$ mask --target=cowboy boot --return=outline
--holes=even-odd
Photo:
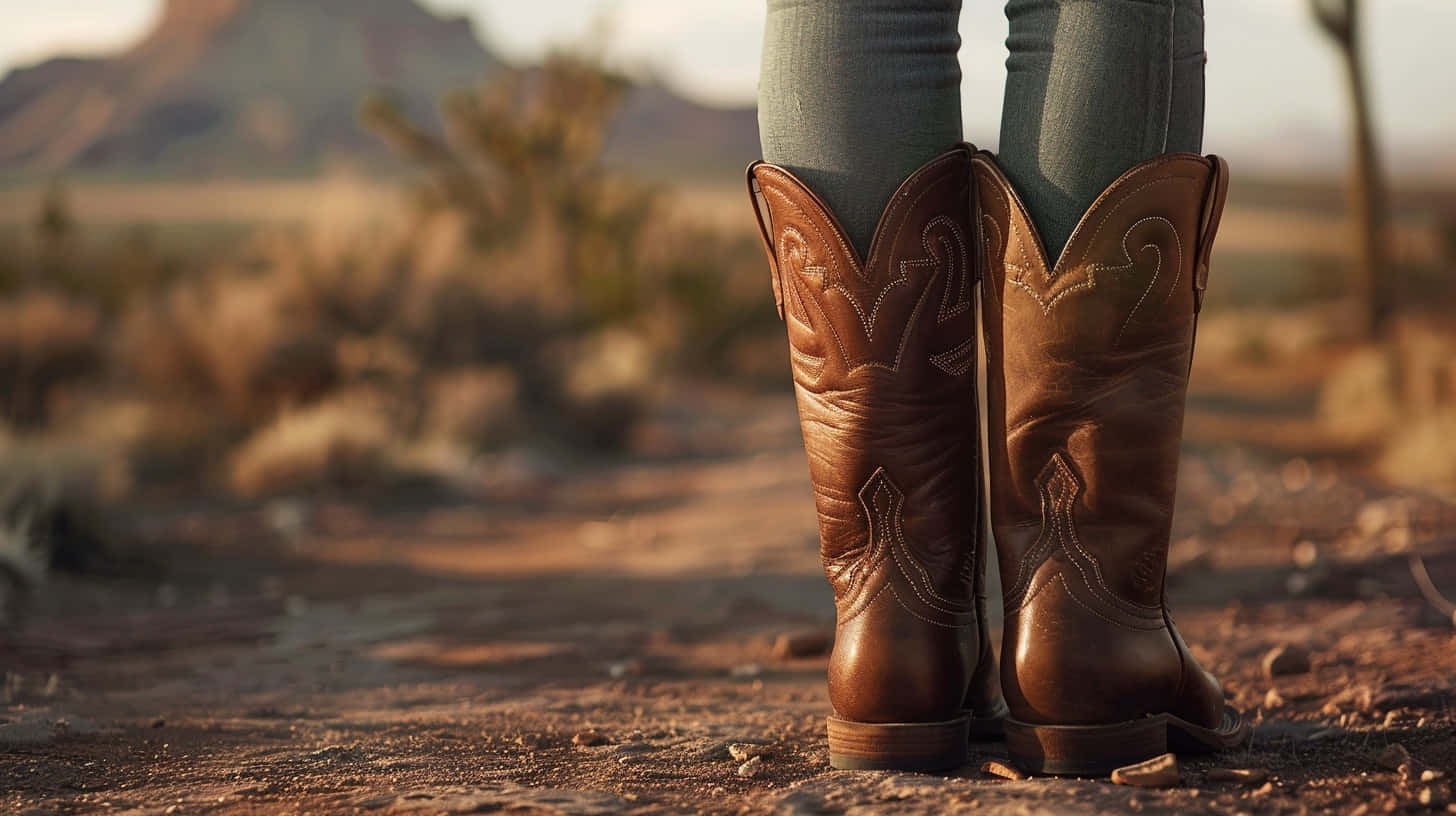
[[[970,215],[972,149],[964,144],[924,165],[901,184],[880,220],[867,259],[861,258],[824,202],[788,170],[761,162],[749,166],[748,182],[771,267],[776,302],[787,327],[792,373],[818,515],[824,569],[834,592],[837,615],[836,639],[829,663],[829,693],[834,715],[827,721],[831,763],[835,768],[933,770],[956,767],[966,762],[968,737],[996,734],[1004,710],[982,608],[980,469],[975,383],[974,239]]]
[[[1190,654],[1165,606],[1164,583],[1188,377],[1209,257],[1227,189],[1228,168],[1220,157],[1170,153],[1128,170],[1090,206],[1054,266],[1048,259],[1024,205],[988,152],[974,157],[985,273],[983,318],[988,365],[988,415],[992,519],[1004,594],[1003,686],[1010,709],[1005,736],[1013,762],[1030,772],[1092,776],[1172,750],[1219,749],[1241,744],[1250,729],[1239,713],[1225,706],[1219,684]]]

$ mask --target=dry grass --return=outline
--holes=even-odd
[[[230,486],[241,495],[249,496],[326,488],[354,488],[384,485],[401,478],[398,455],[402,439],[377,395],[343,394],[304,408],[286,412],[248,438],[229,459],[228,472]]]
[[[1319,396],[1319,418],[1323,425],[1348,441],[1367,444],[1379,451],[1375,459],[1376,471],[1394,483],[1456,493],[1456,324],[1445,318],[1403,317],[1398,320],[1386,344],[1354,348],[1322,385]]]
[[[1377,471],[1392,483],[1424,490],[1433,490],[1450,496],[1456,494],[1456,409],[1449,409],[1431,415],[1419,417],[1407,423],[1403,423],[1391,430],[1376,461]]]
[[[96,562],[105,548],[108,528],[97,521],[101,506],[127,490],[127,473],[108,452],[84,440],[16,439],[0,434],[0,632],[18,623],[28,596],[43,584],[52,565],[81,570]]]
[[[289,181],[226,179],[197,182],[86,183],[69,187],[69,203],[78,220],[91,225],[234,223],[254,225],[283,224],[330,228],[341,227],[357,228],[400,218],[403,201],[392,184],[338,173],[324,178]],[[0,225],[29,223],[34,219],[36,203],[46,188],[37,186],[18,186],[0,189]]]
[[[101,357],[100,316],[96,307],[43,290],[32,290],[0,302],[0,396],[0,417],[15,425],[26,427],[41,425],[46,421],[52,397],[59,386],[88,374],[98,366]]]
[[[430,385],[424,431],[425,437],[447,441],[465,450],[474,451],[494,447],[510,441],[525,428],[519,381],[514,372],[505,367],[495,366],[447,372],[435,378]]]

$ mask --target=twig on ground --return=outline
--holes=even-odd
[[[1422,596],[1442,615],[1450,618],[1456,624],[1456,604],[1451,601],[1436,587],[1420,554],[1410,552],[1408,562],[1412,576]]]

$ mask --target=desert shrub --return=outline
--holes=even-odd
[[[471,451],[491,448],[512,440],[524,426],[519,382],[513,371],[505,367],[497,366],[466,369],[444,373],[435,377],[429,387],[427,413],[422,431],[426,437],[445,440]]]
[[[652,350],[639,335],[622,330],[604,330],[591,335],[559,344],[548,356],[560,382],[556,408],[563,420],[562,429],[567,438],[587,447],[608,450],[624,447],[648,403],[656,366]]]
[[[671,322],[671,327],[656,342],[657,347],[671,350],[668,362],[681,369],[702,373],[739,375],[745,373],[741,365],[742,348],[767,335],[776,345],[775,359],[783,357],[782,328],[775,313],[763,251],[756,236],[678,223],[660,224],[648,238],[653,266],[658,270],[658,297],[646,311],[657,319]]]
[[[47,418],[50,400],[60,386],[95,372],[101,360],[100,337],[100,316],[95,308],[49,291],[30,290],[0,302],[0,406],[4,419],[13,425],[31,427],[43,424]]]
[[[1456,494],[1456,408],[1418,417],[1393,429],[1384,444],[1376,460],[1377,469],[1381,476],[1396,484],[1441,492],[1450,495]]]
[[[537,72],[505,71],[480,87],[453,92],[443,101],[444,140],[412,122],[383,97],[370,98],[360,110],[365,123],[425,174],[425,185],[416,196],[422,220],[441,213],[458,218],[471,248],[480,254],[477,270],[490,277],[492,289],[526,295],[540,313],[595,327],[630,319],[642,310],[644,285],[651,276],[643,267],[642,236],[655,211],[656,191],[603,167],[602,154],[607,128],[620,103],[627,83],[588,58],[556,53]]]
[[[415,124],[379,98],[363,105],[363,118],[419,170],[410,205],[399,219],[361,229],[265,229],[194,264],[165,253],[151,230],[132,229],[106,245],[83,246],[60,190],[47,197],[15,269],[0,268],[0,285],[19,293],[0,303],[0,380],[11,422],[37,427],[50,420],[121,452],[140,477],[225,485],[243,494],[387,483],[415,472],[421,449],[435,462],[466,463],[478,450],[558,440],[599,449],[628,444],[664,368],[701,373],[735,366],[745,339],[768,328],[782,350],[760,251],[748,234],[727,234],[682,217],[660,191],[602,163],[605,134],[628,86],[592,58],[557,54],[538,70],[501,72],[486,83],[445,97],[440,135]],[[63,386],[94,372],[109,364],[92,395],[57,402]]]
[[[1303,357],[1320,350],[1348,344],[1357,339],[1356,313],[1348,302],[1327,302],[1302,308],[1276,309],[1253,307],[1210,309],[1201,314],[1198,330],[1197,353],[1200,360],[1224,361],[1257,364],[1272,364]]]
[[[249,496],[321,488],[355,488],[379,486],[402,479],[399,454],[402,438],[383,397],[369,393],[347,392],[306,407],[285,411],[269,424],[262,426],[238,447],[228,462],[228,483],[238,493]]]
[[[273,277],[221,276],[190,281],[164,293],[157,299],[129,311],[123,323],[120,350],[122,367],[153,393],[204,400],[239,422],[266,419],[284,406],[304,403],[326,394],[338,381],[333,335],[292,295],[296,293]]]
[[[1367,444],[1375,450],[1376,471],[1393,482],[1456,491],[1456,450],[1449,441],[1456,430],[1456,325],[1444,316],[1431,317],[1409,314],[1396,318],[1385,342],[1352,351],[1323,384],[1319,396],[1319,416],[1324,425],[1348,440]]]
[[[126,475],[107,454],[82,441],[61,443],[47,440],[18,440],[0,436],[0,631],[16,624],[29,597],[42,584],[51,568],[73,571],[88,571],[107,558],[109,526],[100,519],[102,505],[124,491]]]
[[[1399,362],[1397,356],[1388,348],[1371,347],[1359,349],[1351,353],[1322,383],[1317,404],[1317,414],[1323,424],[1344,438],[1353,441],[1368,441],[1375,440],[1388,433],[1400,422],[1403,412],[1399,392]]]

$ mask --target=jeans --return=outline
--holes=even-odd
[[[1052,258],[1057,257],[1084,210],[1118,175],[1139,162],[1167,152],[1201,150],[1204,95],[1203,0],[1010,0],[1007,75],[1000,133],[999,164],[1021,194]],[[769,0],[758,102],[763,157],[793,170],[828,203],[861,253],[866,252],[878,217],[899,183],[914,169],[961,140],[958,0]]]

